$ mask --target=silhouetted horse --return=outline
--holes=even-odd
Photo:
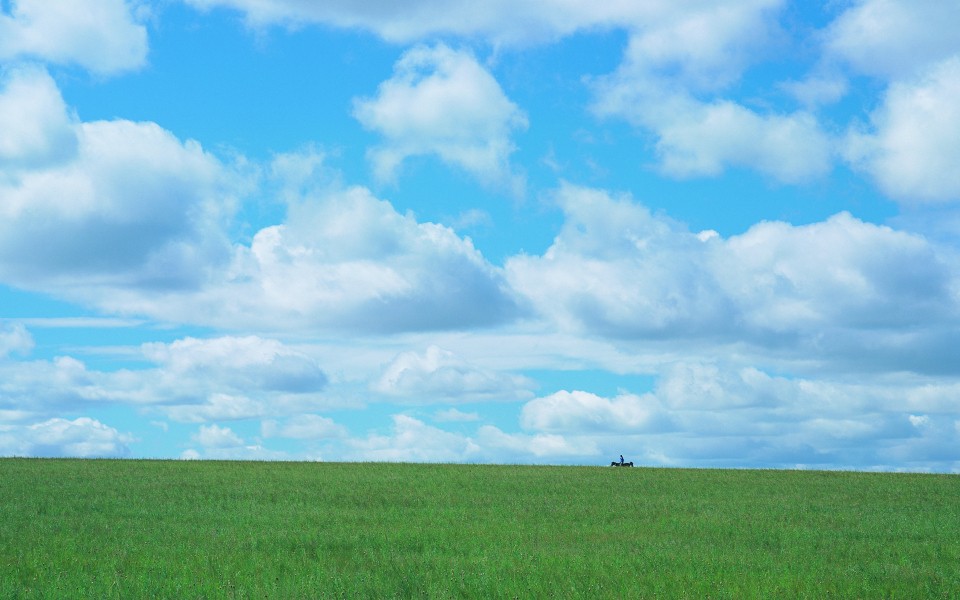
[[[617,461],[613,461],[612,463],[611,461],[611,467],[612,466],[621,467],[619,466],[628,467],[634,467],[633,462],[627,462],[621,463]]]

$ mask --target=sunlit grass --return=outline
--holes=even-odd
[[[216,462],[35,460],[0,459],[0,598],[124,598],[499,597],[639,597],[740,598],[783,597],[960,597],[960,477],[945,475],[501,466]]]

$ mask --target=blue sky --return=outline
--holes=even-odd
[[[4,0],[0,2],[0,455],[602,464],[621,455],[642,465],[960,471],[960,272],[957,259],[960,235],[960,2],[939,0],[613,2],[606,4],[543,1],[310,3],[293,0],[55,0]]]

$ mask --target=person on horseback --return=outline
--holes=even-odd
[[[622,466],[624,463],[624,458],[622,454],[620,456],[620,465]]]

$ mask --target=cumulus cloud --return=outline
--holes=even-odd
[[[595,80],[596,99],[594,110],[601,116],[623,118],[637,126],[655,133],[655,146],[660,172],[675,177],[716,176],[733,167],[754,169],[775,180],[787,183],[801,183],[827,174],[832,166],[834,141],[823,129],[815,115],[806,111],[783,113],[770,112],[762,113],[730,100],[719,99],[708,101],[699,100],[675,82],[665,81],[657,74],[621,72]]]
[[[229,328],[245,327],[365,330],[375,332],[465,327],[497,323],[513,318],[520,309],[498,270],[485,261],[469,240],[458,237],[451,229],[398,213],[389,202],[377,199],[365,188],[318,182],[316,160],[292,156],[272,173],[281,183],[276,191],[265,184],[261,191],[289,204],[287,222],[262,228],[249,244],[231,244],[226,233],[239,190],[249,182],[191,141],[183,142],[156,124],[121,121],[78,122],[69,115],[54,83],[44,71],[28,70],[9,76],[0,95],[0,104],[16,109],[16,113],[0,113],[0,122],[13,133],[0,141],[0,281],[28,289],[47,292],[113,313]]]
[[[960,106],[956,100],[960,95],[960,54],[930,67],[923,76],[894,82],[887,91],[880,106],[870,115],[870,128],[852,129],[846,141],[845,156],[854,165],[872,176],[887,195],[901,202],[960,202],[960,148],[956,142],[960,134]]]
[[[505,264],[510,282],[533,303],[539,313],[567,330],[625,340],[703,340],[751,345],[765,353],[773,349],[799,357],[811,353],[852,364],[927,370],[956,370],[958,365],[941,356],[948,333],[958,327],[956,256],[919,236],[867,223],[842,213],[822,222],[798,227],[782,222],[762,222],[743,234],[724,239],[716,235],[698,235],[664,217],[655,216],[626,197],[614,198],[602,191],[566,186],[559,191],[557,200],[567,215],[563,229],[543,256],[515,256]]]
[[[306,440],[335,439],[348,437],[348,429],[329,418],[314,414],[304,414],[290,417],[283,421],[272,420],[266,420],[261,423],[261,433],[266,438],[275,438],[273,437]]]
[[[370,151],[376,174],[382,179],[391,180],[405,158],[420,155],[436,155],[446,163],[460,167],[486,183],[518,189],[522,181],[510,171],[509,156],[514,148],[510,138],[513,131],[526,128],[528,122],[522,111],[507,98],[493,76],[468,51],[458,51],[441,44],[434,47],[419,46],[406,52],[395,65],[393,77],[381,84],[375,98],[354,100],[354,116],[367,128],[384,136],[383,145]]]
[[[486,262],[470,241],[459,237],[449,228],[431,223],[418,223],[412,215],[398,213],[389,202],[377,199],[364,187],[324,189],[291,206],[286,223],[258,231],[249,248],[239,247],[231,278],[216,292],[223,301],[208,306],[210,321],[221,324],[260,322],[265,317],[268,325],[386,332],[491,325],[513,318],[521,310],[498,270]]]
[[[652,214],[626,197],[614,198],[602,191],[564,185],[557,194],[557,200],[566,215],[563,227],[551,246],[542,256],[518,255],[507,260],[506,267],[509,279],[516,289],[527,296],[540,313],[568,330],[597,332],[603,335],[628,337],[698,331],[725,323],[730,310],[723,297],[716,293],[716,284],[706,259],[705,243],[675,222]]]
[[[43,166],[67,160],[75,156],[78,144],[75,119],[68,110],[56,84],[46,72],[36,67],[11,68],[5,73],[0,72],[0,145],[0,174],[8,169]]]
[[[0,361],[9,355],[14,353],[23,354],[29,353],[34,346],[34,341],[32,336],[27,329],[22,323],[14,322],[10,323],[6,322],[0,322]]]
[[[467,412],[461,411],[455,408],[450,408],[437,411],[433,416],[433,417],[436,422],[471,422],[480,420],[480,415],[475,412]]]
[[[205,422],[250,419],[301,411],[305,408],[326,404],[324,393],[328,384],[327,375],[314,359],[275,340],[256,336],[235,337],[224,336],[210,339],[186,338],[169,343],[149,343],[142,346],[143,357],[157,364],[156,368],[131,373],[131,377],[146,382],[153,393],[142,401],[169,418],[181,422]]]
[[[609,3],[603,6],[558,1],[532,2],[439,3],[429,0],[405,4],[402,11],[386,5],[323,4],[315,6],[284,0],[253,2],[246,0],[190,0],[197,7],[229,6],[244,11],[253,23],[320,23],[371,30],[389,40],[412,41],[440,34],[483,37],[499,44],[552,40],[581,30],[622,29],[631,37],[622,64],[613,75],[595,80],[598,113],[625,118],[659,136],[663,170],[676,176],[713,175],[727,167],[753,167],[781,181],[798,182],[824,174],[831,164],[827,138],[810,113],[760,114],[732,101],[700,102],[687,92],[714,92],[734,82],[778,32],[776,19],[784,0],[742,0],[720,3],[697,0],[680,4],[661,0],[638,3]],[[432,153],[487,180],[507,178],[511,131],[526,126],[526,117],[507,99],[491,76],[469,55],[441,46],[414,48],[398,62],[394,77],[382,85],[377,98],[356,102],[355,115],[367,127],[383,134],[387,142],[371,154],[381,176],[390,177],[407,156]]]
[[[831,167],[831,141],[812,114],[804,112],[762,115],[730,100],[709,103],[679,102],[688,105],[659,119],[655,115],[661,111],[650,111],[640,118],[656,132],[659,138],[656,144],[661,170],[668,175],[679,177],[719,175],[729,167],[753,168],[781,182],[798,183],[826,174]]]
[[[471,439],[430,426],[417,419],[404,415],[394,415],[390,432],[386,434],[372,434],[367,437],[348,440],[347,457],[360,460],[397,462],[402,461],[429,462],[462,462],[476,452],[477,446]]]
[[[702,95],[713,96],[738,80],[746,67],[755,59],[757,49],[769,43],[777,28],[775,18],[782,2],[761,0],[731,3],[699,3],[667,10],[632,31],[622,64],[613,73],[591,80],[595,98],[593,109],[599,116],[621,118],[655,135],[659,170],[673,177],[715,176],[732,167],[755,169],[781,182],[798,183],[826,174],[831,166],[831,144],[814,115],[803,111],[790,113],[758,112],[730,99],[701,100]]]
[[[570,440],[559,434],[547,433],[526,434],[522,433],[507,433],[494,426],[486,425],[480,427],[474,435],[455,433],[427,425],[418,419],[404,415],[393,415],[391,428],[386,434],[372,433],[366,437],[346,440],[342,458],[350,460],[443,462],[524,462],[543,463],[558,462],[575,457],[579,459],[597,454],[596,444],[591,440]]]
[[[645,431],[669,429],[670,425],[655,397],[624,394],[612,399],[603,398],[589,392],[577,391],[560,391],[545,397],[535,399],[524,405],[519,423],[526,429],[550,432],[574,432],[581,433],[618,431],[636,433]]]
[[[155,124],[123,121],[77,122],[68,115],[56,86],[44,71],[20,70],[9,76],[0,98],[0,105],[12,111],[0,113],[0,125],[12,135],[0,137],[0,195],[5,199],[0,208],[0,280],[30,289],[59,292],[72,298],[98,303],[129,286],[155,289],[194,287],[215,267],[229,257],[229,247],[222,232],[222,222],[232,209],[221,164],[194,142],[182,142]]]
[[[380,378],[373,386],[375,390],[388,395],[406,397],[419,402],[456,399],[463,402],[484,399],[514,399],[529,396],[533,382],[524,377],[491,371],[473,366],[453,353],[436,346],[429,346],[423,354],[404,352],[398,355],[384,369]]]
[[[146,61],[148,47],[146,30],[136,15],[142,10],[123,0],[87,0],[81,3],[70,0],[11,0],[0,5],[0,60],[35,58],[54,63],[77,65],[101,74],[121,72],[141,67]]]
[[[103,458],[114,458],[125,457],[130,454],[129,444],[134,438],[87,416],[74,419],[54,418],[34,424],[0,429],[0,455],[9,456]]]
[[[960,42],[957,37],[955,24],[960,20],[960,6],[956,2],[939,0],[858,0],[827,27],[824,33],[825,48],[828,55],[838,58],[860,73],[891,79],[909,78],[933,64],[960,52]]]
[[[85,410],[88,406],[115,401],[135,401],[138,395],[123,372],[109,373],[89,370],[84,363],[74,358],[63,356],[50,360],[37,360],[23,361],[10,359],[0,360],[0,411],[6,411],[7,418],[22,422],[42,419]]]
[[[524,408],[521,423],[533,436],[560,435],[566,445],[584,450],[591,445],[599,454],[614,457],[620,454],[644,464],[680,466],[703,465],[734,467],[761,466],[787,468],[826,466],[865,469],[884,468],[903,463],[915,470],[950,470],[956,468],[960,452],[944,451],[955,421],[952,412],[940,413],[957,388],[950,379],[925,379],[910,381],[892,377],[867,382],[779,377],[758,369],[717,362],[679,362],[665,368],[652,391],[639,396],[624,392],[611,399],[580,391],[564,391],[530,401]],[[481,447],[488,448],[490,440],[516,437],[488,432],[475,438]],[[577,460],[589,460],[590,452],[584,452]]]
[[[298,393],[313,393],[322,390],[327,385],[327,377],[315,360],[284,345],[279,341],[255,336],[236,337],[226,336],[212,339],[185,338],[168,344],[156,343],[145,344],[142,349],[145,357],[159,364],[168,376],[178,379],[187,378],[199,381],[216,381],[222,384],[228,383],[232,389]]]
[[[196,433],[192,435],[191,441],[201,447],[199,451],[193,448],[187,449],[181,454],[181,458],[191,460],[199,459],[226,460],[282,460],[291,458],[285,453],[267,448],[257,443],[250,444],[228,427],[223,427],[214,424],[207,426],[201,426]]]
[[[715,10],[716,4],[707,0],[695,0],[679,5],[668,0],[653,0],[641,3],[615,2],[596,5],[560,0],[492,0],[488,2],[421,0],[405,3],[402,7],[388,2],[358,4],[345,0],[321,3],[305,3],[294,0],[187,0],[189,4],[201,9],[224,6],[243,11],[252,23],[260,26],[273,23],[292,24],[319,23],[348,28],[359,28],[371,31],[390,41],[405,42],[443,34],[482,37],[499,44],[526,44],[547,41],[585,29],[624,27],[637,28],[648,27],[655,23],[678,21],[688,13],[714,10],[718,22],[728,13],[780,5],[781,0],[743,0],[725,3],[723,10]],[[703,38],[710,38],[714,28],[709,20],[703,19],[698,36],[691,40],[691,46],[700,43]]]
[[[193,441],[207,448],[228,448],[242,446],[245,442],[241,438],[228,427],[222,427],[215,424],[208,426],[201,426],[197,432],[192,437]]]
[[[64,356],[51,360],[20,361],[10,360],[0,361],[0,410],[20,410],[18,420],[49,417],[93,406],[120,404],[137,406],[147,412],[163,414],[174,421],[196,423],[247,419],[298,413],[331,403],[324,396],[328,378],[315,360],[274,340],[252,336],[238,338],[228,337],[205,339],[187,338],[166,344],[149,342],[141,348],[141,357],[155,366],[146,368],[103,371],[92,369],[76,358]],[[21,346],[23,330],[12,328],[13,334]]]

